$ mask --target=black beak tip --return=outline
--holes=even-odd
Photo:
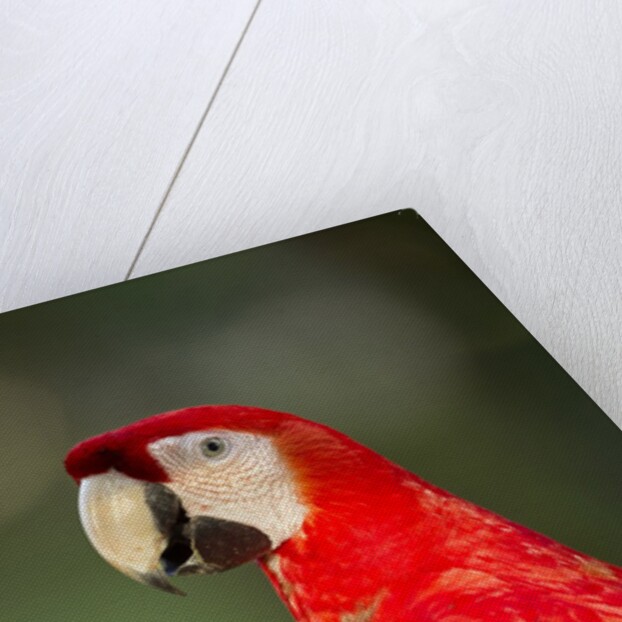
[[[181,590],[168,581],[165,577],[158,574],[143,574],[139,577],[140,581],[148,585],[172,594],[180,596],[186,596],[186,593]]]

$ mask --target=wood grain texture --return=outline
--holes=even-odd
[[[253,9],[255,0],[196,0],[179,3],[156,0],[98,2],[84,3],[71,0],[63,2],[16,2],[3,5],[0,28],[0,310],[6,310],[122,280],[133,259]]]
[[[137,264],[134,277],[399,208],[415,207],[618,424],[622,426],[622,286],[620,157],[622,136],[621,25],[619,4],[613,0],[559,0],[536,4],[466,0],[387,3],[377,0],[310,3],[287,0],[264,0],[214,105]]]

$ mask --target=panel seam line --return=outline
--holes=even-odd
[[[124,281],[129,280],[145,248],[147,242],[167,201],[184,165],[209,113],[240,48],[242,43],[248,32],[262,0],[257,0],[252,12],[239,38],[227,63],[214,91],[211,96],[194,132],[176,168],[160,203],[142,240],[125,276]]]

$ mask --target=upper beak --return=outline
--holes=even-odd
[[[116,471],[85,477],[80,483],[79,502],[79,514],[84,529],[91,543],[102,557],[121,572],[140,582],[151,585],[172,593],[183,595],[184,593],[169,582],[160,558],[168,546],[171,533],[180,509],[180,504],[173,493],[162,487],[169,495],[161,494],[159,499],[153,502],[155,489],[151,488],[152,504],[148,503],[150,487],[161,487],[156,484],[149,484],[126,476]]]
[[[231,568],[266,554],[272,548],[270,540],[263,532],[248,525],[219,518],[199,516],[188,518],[179,498],[163,484],[142,482],[112,469],[105,473],[83,478],[80,483],[79,504],[80,519],[87,536],[100,555],[114,567],[135,580],[180,595],[185,594],[170,583],[167,576],[211,573]]]

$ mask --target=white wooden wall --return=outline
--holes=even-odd
[[[401,208],[414,206],[602,407],[622,427],[622,10],[617,0],[410,0],[351,0],[306,2],[302,0],[158,0],[90,2],[5,2],[0,18],[0,310],[7,310]]]

